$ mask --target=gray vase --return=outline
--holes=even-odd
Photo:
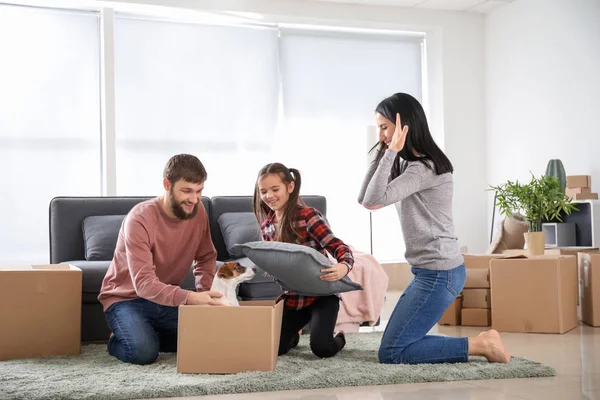
[[[561,160],[557,159],[553,159],[548,162],[545,175],[548,176],[553,176],[557,178],[560,184],[562,190],[564,191],[566,187],[566,182],[567,180],[565,170]]]

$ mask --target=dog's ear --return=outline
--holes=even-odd
[[[247,267],[244,266],[239,263],[236,262],[235,265],[235,270],[236,270],[240,273],[244,273],[246,271]]]
[[[234,273],[232,269],[231,263],[225,263],[219,267],[217,274],[218,277],[223,279],[224,278],[230,278],[234,276]]]

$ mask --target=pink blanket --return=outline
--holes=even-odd
[[[370,254],[351,248],[354,256],[355,262],[352,270],[349,274],[350,279],[355,282],[361,284],[364,290],[360,291],[345,292],[341,294],[340,308],[336,325],[336,331],[353,332],[357,332],[361,323],[368,322],[370,326],[374,326],[380,315],[388,285],[388,277],[384,270],[377,260]]]

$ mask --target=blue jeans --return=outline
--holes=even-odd
[[[109,340],[107,345],[109,354],[124,362],[143,365],[153,363],[158,357],[159,352],[177,352],[178,307],[165,306],[157,304],[142,298],[132,300],[123,301],[112,304],[105,312],[105,316],[110,329],[114,334]]]
[[[379,359],[381,363],[394,364],[446,363],[468,361],[468,339],[433,335],[426,335],[429,331],[439,320],[445,311],[463,289],[466,278],[466,270],[464,264],[453,269],[442,271],[429,270],[413,267],[412,271],[415,277],[400,298],[385,329],[379,351]]]

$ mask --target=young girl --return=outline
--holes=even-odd
[[[398,212],[406,246],[405,258],[412,267],[414,278],[399,300],[386,327],[379,351],[379,358],[382,363],[430,363],[467,362],[469,354],[484,356],[491,362],[509,363],[511,357],[505,350],[498,332],[491,330],[470,338],[460,338],[426,335],[465,286],[466,274],[465,266],[454,231],[452,216],[453,178],[453,165],[432,138],[423,109],[417,100],[408,94],[398,93],[382,101],[376,109],[376,119],[379,130],[379,150],[364,181],[359,200],[367,209],[375,209],[394,204]]]
[[[326,255],[327,250],[339,263],[323,271],[322,280],[334,281],[344,278],[353,267],[354,259],[350,248],[334,235],[322,215],[315,209],[305,205],[299,195],[301,184],[301,178],[298,170],[290,169],[279,163],[265,165],[259,172],[254,194],[254,211],[260,226],[263,240],[295,243],[311,247]],[[280,340],[279,355],[284,354],[297,345],[299,340],[299,332],[309,321],[311,322],[310,345],[312,351],[317,357],[325,358],[335,356],[345,345],[344,333],[340,332],[334,338],[334,330],[339,309],[339,297],[335,295],[316,297],[301,296],[291,292],[286,292]]]

